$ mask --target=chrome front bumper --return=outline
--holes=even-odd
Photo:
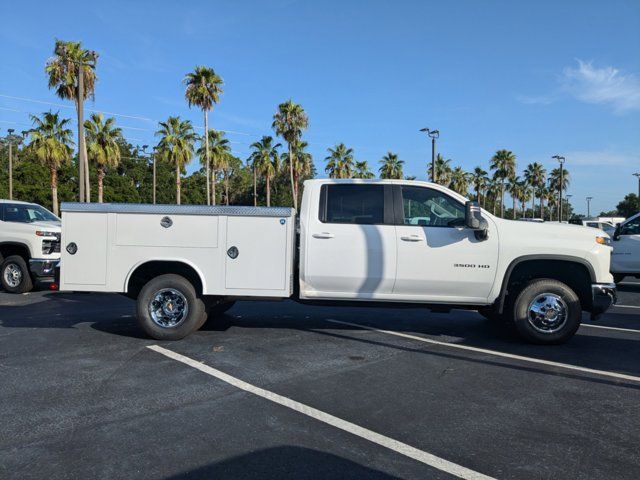
[[[593,320],[598,316],[603,313],[609,308],[617,303],[617,291],[615,283],[611,283],[609,284],[592,284],[592,303],[591,316]]]
[[[38,278],[47,277],[53,277],[55,274],[55,268],[59,261],[58,259],[29,259],[29,266],[30,270],[34,277]]]

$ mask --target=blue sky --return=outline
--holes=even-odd
[[[54,38],[77,40],[100,53],[96,98],[87,108],[120,114],[116,118],[133,144],[153,144],[156,122],[176,113],[202,126],[201,112],[187,109],[181,80],[197,63],[213,67],[225,80],[224,95],[210,117],[211,127],[227,130],[235,154],[245,159],[251,143],[271,131],[271,120],[277,104],[289,98],[303,105],[310,117],[310,128],[306,133],[319,173],[323,173],[327,147],[341,141],[355,149],[356,157],[375,166],[389,149],[406,161],[405,172],[424,179],[431,146],[418,130],[424,126],[441,130],[438,151],[469,171],[478,164],[487,169],[490,157],[497,149],[506,148],[516,153],[520,170],[535,160],[552,169],[554,154],[565,155],[572,180],[569,192],[577,212],[586,212],[585,196],[593,196],[592,213],[613,208],[625,193],[637,191],[637,180],[630,174],[640,170],[640,1],[622,1],[312,1],[274,0],[270,1],[134,2],[88,2],[77,12],[77,2],[3,2],[0,8],[2,57],[0,64],[0,135],[11,127],[21,130],[29,126],[28,115],[53,108],[73,117],[72,104],[60,108],[32,100],[62,104],[47,87],[43,67],[52,53]]]

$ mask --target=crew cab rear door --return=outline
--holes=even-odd
[[[304,254],[304,282],[300,294],[305,298],[340,298],[373,299],[392,292],[396,269],[396,235],[393,223],[392,186],[379,184],[336,184],[322,184],[317,204],[321,207],[307,221]]]
[[[412,300],[439,303],[481,303],[486,300],[494,284],[498,257],[498,240],[495,229],[489,231],[488,239],[478,240],[472,230],[464,227],[465,208],[463,204],[440,190],[424,186],[408,185],[394,186],[394,195],[398,254],[396,279],[393,294],[403,300]]]

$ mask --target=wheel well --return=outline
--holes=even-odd
[[[188,264],[177,261],[150,261],[137,267],[131,275],[128,282],[126,291],[128,296],[135,299],[145,284],[152,279],[158,276],[166,274],[176,274],[184,277],[192,283],[198,294],[202,294],[203,288],[202,282],[200,276],[196,270]]]
[[[10,256],[14,255],[18,255],[22,257],[27,262],[30,258],[30,253],[28,248],[26,245],[15,243],[4,243],[0,245],[0,261],[1,261]]]
[[[586,266],[576,261],[551,259],[538,259],[518,262],[506,275],[500,298],[500,311],[503,310],[505,299],[509,296],[516,295],[530,280],[538,278],[549,278],[563,282],[573,290],[579,298],[583,310],[589,310],[592,305],[592,295],[591,288],[592,280],[590,272]]]

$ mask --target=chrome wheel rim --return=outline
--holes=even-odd
[[[568,314],[568,307],[564,300],[558,295],[550,293],[542,293],[534,298],[530,303],[528,307],[528,320],[530,325],[537,331],[541,333],[548,334],[554,333],[562,329],[566,323]]]
[[[188,315],[189,308],[187,299],[180,291],[171,288],[168,288],[157,291],[148,306],[149,313],[154,323],[163,328],[176,328],[184,322]]]
[[[16,288],[21,284],[23,276],[21,268],[17,264],[11,263],[6,266],[4,273],[4,279],[7,285],[12,288]]]

